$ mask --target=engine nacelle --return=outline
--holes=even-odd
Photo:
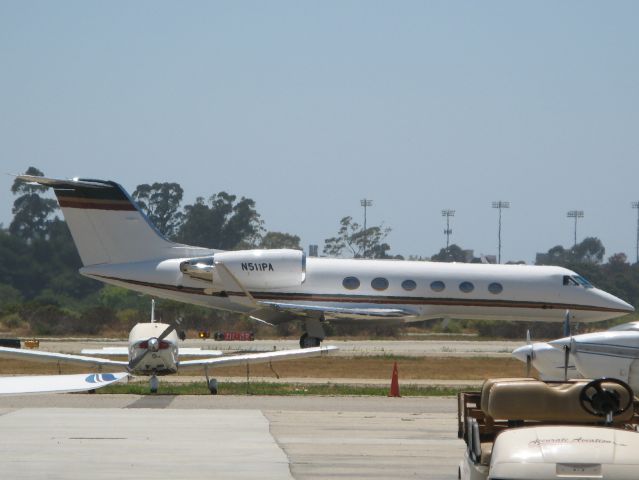
[[[302,251],[290,249],[267,249],[261,250],[230,251],[214,254],[214,261],[223,263],[246,289],[261,289],[295,287],[301,285],[305,279],[306,258]]]

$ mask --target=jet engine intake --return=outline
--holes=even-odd
[[[184,274],[190,277],[211,282],[213,281],[214,259],[212,255],[207,257],[203,257],[186,260],[180,263],[180,271]]]

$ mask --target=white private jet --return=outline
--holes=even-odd
[[[217,394],[217,380],[208,376],[208,368],[271,362],[296,358],[305,358],[325,355],[336,350],[333,346],[307,348],[223,356],[221,351],[196,348],[178,348],[178,336],[173,325],[156,322],[152,312],[152,321],[148,323],[139,323],[134,326],[129,334],[128,347],[110,347],[102,349],[84,349],[81,353],[91,355],[105,355],[128,356],[128,361],[114,360],[91,356],[38,351],[5,347],[0,347],[0,358],[8,358],[39,361],[51,363],[65,363],[96,367],[111,367],[124,368],[126,372],[91,374],[7,377],[0,377],[0,395],[11,395],[33,393],[52,393],[86,391],[103,387],[132,375],[150,376],[150,389],[152,393],[158,392],[159,382],[157,376],[172,374],[191,369],[203,369],[211,394]],[[208,357],[189,360],[181,360],[185,356]]]
[[[391,320],[407,322],[441,318],[560,321],[568,308],[577,322],[599,321],[633,312],[635,308],[620,299],[592,286],[589,282],[574,272],[561,267],[445,263],[387,260],[308,258],[300,251],[287,249],[228,251],[213,250],[170,242],[157,231],[123,188],[115,182],[90,179],[59,180],[22,174],[19,179],[53,188],[83,262],[80,273],[91,278],[158,297],[246,314],[258,321],[273,324],[299,319],[305,319],[306,331],[300,339],[300,347],[317,347],[325,336],[321,321],[327,320]]]
[[[635,391],[639,391],[639,322],[631,322],[614,327],[606,331],[569,336],[546,343],[535,343],[520,347],[513,351],[513,356],[524,362],[530,362],[539,372],[542,379],[559,381],[565,378],[564,374],[566,358],[568,358],[568,378],[614,378],[622,380],[629,384]]]

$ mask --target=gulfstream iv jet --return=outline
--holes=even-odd
[[[155,296],[245,314],[258,321],[273,324],[299,319],[305,320],[306,330],[299,341],[302,347],[318,346],[325,335],[322,326],[324,320],[379,320],[407,322],[438,318],[562,321],[566,310],[570,311],[575,321],[590,322],[612,318],[635,311],[631,305],[595,287],[575,272],[560,267],[445,263],[387,260],[308,258],[300,251],[287,249],[224,251],[189,246],[169,241],[158,232],[122,187],[111,181],[87,179],[60,180],[24,175],[19,179],[52,187],[56,195],[82,260],[81,274],[105,282]]]

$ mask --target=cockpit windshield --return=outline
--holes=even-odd
[[[578,275],[573,277],[580,285],[586,288],[594,288],[592,284],[587,280],[583,277]]]
[[[565,275],[563,278],[563,286],[581,286],[585,288],[594,288],[592,284],[587,280],[583,277],[578,275]]]

